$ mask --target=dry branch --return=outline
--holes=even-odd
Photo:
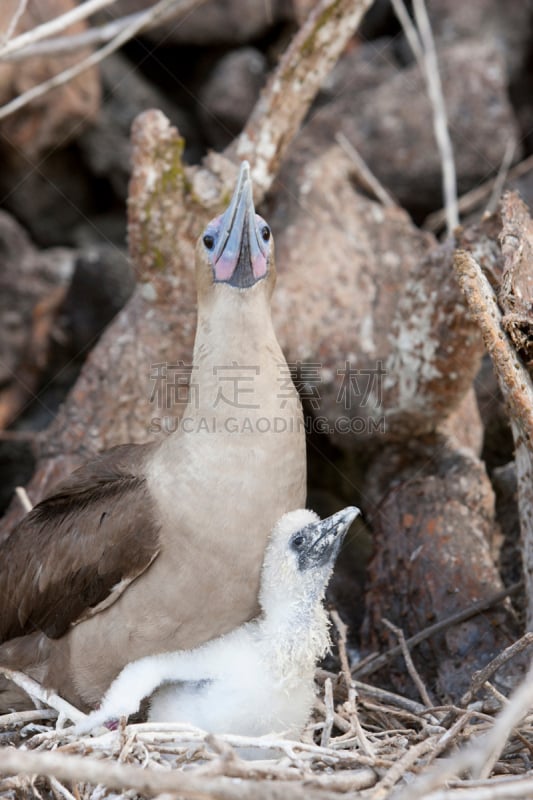
[[[488,777],[499,755],[503,749],[512,731],[528,713],[533,703],[533,663],[524,680],[505,707],[496,718],[493,726],[489,733],[481,737],[452,757],[448,759],[417,780],[410,784],[409,788],[398,795],[397,800],[414,800],[431,797],[430,792],[442,786],[455,776],[457,776],[469,770],[473,778]]]
[[[393,0],[393,6],[424,77],[432,110],[434,132],[441,159],[443,180],[444,203],[448,235],[451,236],[459,221],[457,198],[457,182],[453,148],[449,132],[445,101],[439,72],[436,49],[424,0],[413,0],[413,7],[416,23],[416,29],[409,16],[403,0]]]
[[[117,34],[114,38],[101,48],[79,62],[57,74],[51,78],[33,87],[0,108],[0,120],[9,116],[50,91],[69,82],[76,77],[102,61],[139,33],[147,25],[160,20],[173,5],[180,1],[180,13],[186,14],[207,0],[161,0],[157,4],[133,19],[124,27]]]
[[[0,47],[0,60],[3,60],[8,55],[62,31],[75,23],[85,19],[89,16],[104,8],[114,4],[117,0],[85,0],[85,2],[63,14],[52,19],[8,41],[4,46]]]
[[[22,689],[31,697],[39,700],[45,703],[57,712],[61,717],[65,717],[74,722],[77,722],[85,719],[86,715],[73,706],[53,691],[45,688],[28,676],[21,672],[5,669],[0,666],[0,674],[2,674]]]
[[[520,359],[503,327],[502,315],[492,288],[473,256],[463,251],[457,251],[455,258],[455,269],[459,283],[466,297],[472,316],[479,326],[487,349],[491,357],[501,390],[508,408],[515,443],[523,561],[527,602],[527,627],[530,631],[533,626],[533,419],[533,384],[529,374]]]
[[[411,648],[436,634],[444,631],[451,626],[459,624],[485,611],[499,603],[506,598],[518,593],[524,584],[519,582],[495,594],[490,598],[473,603],[469,607],[451,615],[442,620],[427,627],[405,640],[406,646]],[[354,665],[352,670],[353,674],[361,677],[370,675],[386,666],[392,660],[403,653],[401,646],[397,645],[383,653],[369,656]]]
[[[254,109],[243,131],[231,147],[228,155],[236,159],[246,159],[250,161],[254,182],[263,194],[270,188],[285,153],[318,90],[357,28],[365,11],[371,6],[373,0],[322,0],[314,8],[282,57],[279,64]]]
[[[458,202],[458,209],[461,215],[467,214],[475,210],[488,198],[495,194],[496,185],[500,178],[501,169],[498,174],[461,196]],[[529,173],[533,168],[533,154],[511,168],[506,175],[504,184],[516,180]],[[441,209],[428,215],[423,224],[424,229],[437,233],[445,225],[446,219],[445,210]]]
[[[360,185],[369,192],[385,207],[394,207],[398,205],[370,169],[354,146],[342,132],[338,132],[335,138],[340,146],[349,157],[353,163],[353,169],[357,180]]]

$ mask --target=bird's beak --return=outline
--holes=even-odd
[[[338,553],[345,535],[354,519],[361,513],[357,507],[348,507],[317,523],[312,526],[312,534],[306,554],[306,567],[321,566],[334,560]]]
[[[257,227],[249,165],[247,161],[243,161],[235,189],[229,206],[222,217],[220,234],[217,246],[213,256],[213,265],[215,281],[228,283],[238,288],[248,288],[266,275],[267,269],[267,249],[261,238]]]

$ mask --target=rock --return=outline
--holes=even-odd
[[[78,145],[89,168],[94,175],[109,181],[117,197],[123,201],[127,196],[128,183],[131,171],[131,146],[130,135],[132,122],[138,114],[148,108],[159,108],[177,128],[193,151],[197,137],[193,123],[189,115],[171,103],[161,91],[147,80],[125,57],[115,54],[101,63],[101,70],[104,95],[100,114],[82,134],[79,139]]]
[[[4,386],[12,381],[26,344],[32,319],[32,312],[37,301],[59,286],[66,286],[71,276],[74,264],[74,253],[64,248],[57,248],[40,253],[32,244],[23,228],[6,212],[0,211],[0,386]]]
[[[91,218],[96,206],[108,200],[99,195],[90,175],[85,168],[75,145],[65,149],[52,152],[42,159],[37,166],[24,157],[18,156],[4,162],[0,171],[0,190],[2,194],[4,207],[20,220],[40,247],[51,247],[57,245],[75,246],[74,228]]]
[[[97,247],[90,247],[80,253],[76,259],[72,278],[61,311],[65,344],[71,356],[77,358],[85,354],[93,347],[105,328],[129,299],[135,289],[135,274],[126,254],[114,247],[104,245]]]
[[[522,562],[520,540],[520,519],[518,505],[518,491],[515,461],[511,461],[503,466],[495,468],[492,473],[491,478],[496,498],[496,518],[502,532],[503,540],[499,556],[499,567],[504,581],[507,586],[523,579]]]
[[[229,144],[244,126],[257,100],[266,78],[267,64],[266,59],[260,51],[251,47],[245,47],[228,53],[217,62],[200,93],[199,113],[203,124],[204,134],[209,144],[218,149],[222,149]]]
[[[309,148],[327,147],[337,132],[342,131],[353,144],[371,169],[395,198],[418,219],[442,205],[441,163],[434,136],[431,109],[424,82],[416,66],[400,70],[379,86],[358,94],[348,91],[317,113],[308,126],[305,136]],[[517,143],[516,159],[520,152],[518,127],[507,94],[507,82],[503,58],[497,48],[486,43],[469,40],[440,50],[438,56],[458,177],[458,189],[460,194],[480,183],[499,168],[505,149],[509,142]]]
[[[333,148],[308,161],[299,151],[280,173],[275,205],[269,218],[276,237],[276,249],[280,276],[273,302],[275,323],[289,362],[301,369],[296,379],[301,393],[317,418],[324,419],[334,442],[344,450],[359,448],[364,451],[386,438],[405,438],[439,429],[468,392],[476,372],[483,347],[476,327],[469,319],[451,268],[452,249],[417,230],[400,208],[385,208],[357,193],[349,179],[350,161],[340,148]],[[472,438],[467,441],[466,432],[455,426],[462,443],[476,447],[480,437],[479,420],[472,407],[469,414]]]
[[[1,143],[4,156],[11,150],[33,161],[49,150],[62,147],[97,116],[100,99],[100,85],[97,67],[93,67],[74,78],[67,84],[49,92],[14,114],[0,122]],[[15,97],[73,65],[89,54],[90,50],[79,50],[73,53],[57,56],[35,57],[16,62],[5,62],[0,65],[0,104],[4,104]],[[16,28],[17,34],[27,31],[76,7],[75,0],[30,0]],[[64,34],[75,34],[84,31],[88,25],[83,21],[66,28]]]
[[[367,652],[385,649],[397,643],[382,623],[382,617],[402,628],[406,638],[483,599],[488,600],[503,587],[492,559],[491,544],[497,529],[494,519],[494,495],[482,463],[466,450],[456,450],[443,440],[435,439],[386,448],[377,457],[367,475],[364,494],[373,510],[374,555],[370,563],[365,622],[362,629],[363,647]],[[458,700],[469,687],[472,673],[484,666],[519,635],[518,625],[508,606],[500,605],[429,638],[413,652],[414,661],[428,687],[436,687],[439,700]],[[387,679],[398,692],[413,694],[413,687],[399,659],[387,667]]]
[[[529,45],[531,8],[530,4],[521,0],[512,0],[503,5],[497,0],[478,0],[474,3],[465,3],[460,0],[434,0],[427,6],[433,33],[439,47],[454,44],[463,39],[477,39],[481,41],[494,41],[504,58],[511,80],[523,66]]]
[[[475,389],[478,406],[484,430],[484,438],[482,456],[490,473],[496,467],[505,465],[513,458],[514,444],[508,415],[505,405],[492,365],[489,354],[484,357],[475,381]]]
[[[263,35],[280,20],[284,18],[286,4],[280,0],[271,0],[267,3],[257,2],[248,3],[244,0],[209,0],[197,9],[193,10],[177,21],[172,19],[151,30],[147,31],[145,35],[154,43],[168,45],[179,44],[184,45],[244,44]],[[154,4],[156,0],[120,0],[112,6],[113,16],[119,16],[144,10]]]
[[[319,103],[329,102],[346,93],[356,96],[361,92],[378,87],[396,74],[399,66],[394,55],[394,38],[384,37],[377,40],[368,42],[357,39],[352,40],[347,50],[340,58],[323,85],[318,99]]]

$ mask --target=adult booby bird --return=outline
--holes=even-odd
[[[254,210],[249,165],[244,162],[227,212],[210,222],[195,247],[198,314],[189,402],[178,430],[159,443],[117,446],[79,469],[32,510],[0,548],[0,643],[0,665],[24,670],[83,709],[96,705],[125,664],[153,653],[195,647],[242,624],[257,613],[260,570],[267,536],[280,515],[305,503],[305,442],[301,406],[271,322],[270,301],[275,281],[274,248],[269,226]]]
[[[253,736],[285,732],[292,736],[298,736],[308,719],[314,700],[314,673],[317,660],[324,655],[329,645],[328,622],[322,602],[328,580],[345,533],[360,510],[349,507],[322,521],[314,512],[303,509],[285,514],[275,526],[266,549],[261,578],[260,597],[261,615],[227,634],[196,648],[146,657],[127,665],[113,683],[104,698],[101,707],[76,726],[78,732],[85,732],[111,719],[130,715],[137,711],[143,698],[157,690],[151,701],[149,716],[150,721],[174,721],[187,722],[213,733],[230,733]]]

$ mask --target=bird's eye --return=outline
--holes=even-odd
[[[293,545],[297,548],[301,547],[303,545],[304,541],[304,536],[300,535],[297,535],[293,540]]]
[[[215,241],[213,236],[209,234],[205,234],[203,238],[203,242],[205,246],[208,250],[211,250],[214,246]]]
[[[263,241],[267,242],[269,241],[271,236],[271,232],[268,226],[264,226],[262,229],[261,234]]]

